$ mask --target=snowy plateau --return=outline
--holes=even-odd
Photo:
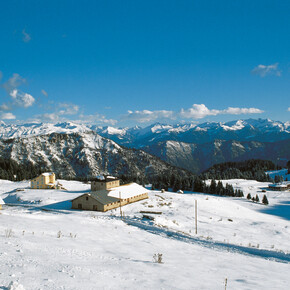
[[[290,230],[289,217],[290,197],[289,192],[270,191],[266,189],[269,184],[248,180],[224,180],[254,197],[257,193],[261,201],[265,188],[269,202],[268,206],[250,201],[245,198],[222,197],[213,195],[188,192],[182,194],[149,190],[149,199],[122,207],[125,218],[121,219],[119,209],[104,213],[92,211],[71,210],[71,200],[85,192],[90,191],[90,184],[74,181],[60,180],[66,190],[31,190],[29,181],[15,182],[0,180],[0,196],[6,203],[0,213],[0,289],[18,290],[29,289],[260,289],[289,289],[290,281],[290,255],[289,246]],[[163,213],[155,216],[154,220],[144,219],[139,211],[157,211]],[[195,231],[195,200],[197,204],[197,235]],[[270,172],[271,176],[278,174],[286,174],[286,171]]]

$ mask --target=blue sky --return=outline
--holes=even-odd
[[[0,19],[0,78],[0,119],[6,122],[56,121],[73,120],[86,123],[121,126],[145,125],[159,121],[167,123],[218,121],[252,118],[269,118],[274,120],[289,121],[290,111],[290,20],[290,1],[250,1],[244,0],[230,1],[155,1],[122,0],[84,1],[12,1],[1,2]]]

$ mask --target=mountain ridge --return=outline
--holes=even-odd
[[[288,142],[290,138],[290,122],[273,121],[269,119],[249,119],[226,122],[207,122],[200,124],[188,124],[172,125],[156,123],[144,128],[137,126],[130,128],[99,127],[95,125],[86,125],[67,122],[53,124],[47,123],[33,123],[14,125],[6,125],[3,121],[0,125],[0,140],[4,151],[5,139],[15,143],[17,138],[27,142],[32,138],[49,136],[55,134],[73,136],[85,143],[89,142],[91,146],[85,146],[89,152],[84,153],[77,143],[70,140],[68,147],[78,148],[86,156],[91,154],[96,159],[95,150],[102,150],[95,147],[101,142],[105,146],[112,146],[118,151],[130,148],[141,149],[165,162],[177,167],[186,169],[194,173],[199,173],[217,163],[231,161],[240,161],[249,158],[265,158],[274,161],[278,158],[290,159],[290,146]],[[91,169],[92,163],[99,168],[106,169],[102,164],[91,161],[86,165]],[[31,150],[30,154],[37,154],[33,150],[42,150],[40,148]],[[91,135],[100,136],[92,140]],[[64,158],[64,162],[68,162],[63,155],[58,158]],[[109,174],[118,174],[117,170]],[[79,161],[78,155],[73,156]],[[48,139],[43,143],[50,143]],[[27,158],[29,159],[29,154],[25,153]],[[60,150],[66,150],[63,146]],[[106,152],[107,148],[101,148]],[[138,169],[139,174],[142,170]],[[72,172],[76,172],[71,168]]]
[[[12,160],[23,165],[29,163],[33,165],[37,164],[42,170],[49,171],[54,171],[61,178],[74,178],[78,177],[89,178],[93,178],[100,174],[106,174],[118,176],[122,175],[139,176],[141,179],[146,178],[149,180],[160,174],[164,175],[173,173],[182,176],[186,176],[191,174],[183,169],[177,168],[142,150],[129,149],[121,146],[113,141],[103,137],[92,131],[84,133],[54,133],[43,135],[5,139],[0,139],[0,157],[6,160]]]

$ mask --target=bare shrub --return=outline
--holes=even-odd
[[[162,258],[163,255],[159,253],[155,254],[154,253],[153,258],[154,262],[157,263],[162,264],[163,263]]]
[[[9,238],[13,236],[13,232],[12,229],[5,229],[5,237],[8,238]]]

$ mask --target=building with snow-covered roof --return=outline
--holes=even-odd
[[[122,206],[148,198],[148,190],[142,186],[135,183],[131,183],[125,185],[109,188],[104,188],[100,190],[89,192],[91,193],[86,193],[72,200],[72,207],[73,209],[102,211],[103,212]]]
[[[91,191],[107,190],[111,188],[120,186],[120,180],[112,176],[98,176],[95,180],[91,181]]]
[[[47,173],[43,173],[39,176],[33,179],[31,179],[31,188],[34,189],[54,189],[58,186],[57,185],[55,178],[55,174],[52,172],[45,172]]]
[[[277,191],[283,191],[290,190],[290,182],[288,181],[284,181],[286,182],[282,182],[273,184],[269,184],[269,189]]]
[[[0,198],[0,209],[1,211],[2,207],[5,203],[1,197]]]

